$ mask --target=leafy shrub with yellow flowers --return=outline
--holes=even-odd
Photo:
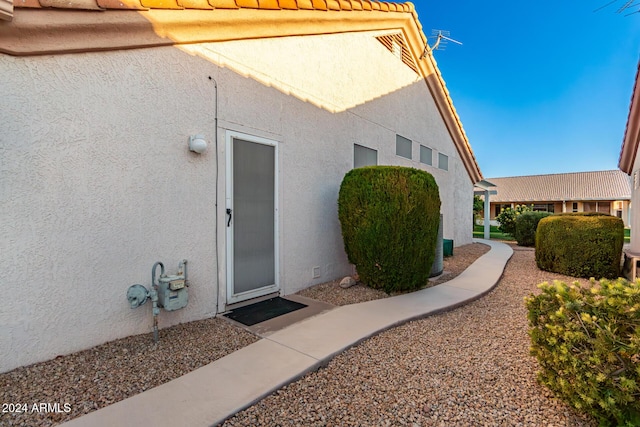
[[[516,220],[518,216],[524,212],[532,211],[532,206],[524,205],[517,204],[513,208],[509,207],[501,209],[500,213],[496,216],[496,220],[499,224],[499,230],[503,233],[515,236],[516,230]]]
[[[640,281],[630,282],[620,278],[616,280],[591,281],[590,286],[582,287],[577,283],[569,285],[559,281],[538,285],[542,292],[538,295],[526,298],[532,346],[531,353],[539,362],[538,380],[576,409],[594,416],[601,426],[640,426]]]

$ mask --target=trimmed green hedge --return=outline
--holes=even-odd
[[[552,213],[546,212],[526,211],[517,216],[515,222],[515,231],[514,236],[519,246],[535,246],[535,239],[537,227],[540,220],[545,217],[552,215]]]
[[[372,288],[381,289],[388,293],[396,291],[410,291],[426,286],[434,259],[440,212],[440,201],[438,187],[433,176],[426,172],[412,168],[388,166],[371,166],[352,170],[345,175],[341,185],[338,202],[338,214],[341,225],[345,248],[349,261],[356,266],[361,281]]]
[[[576,277],[615,278],[619,277],[623,242],[624,242],[624,228],[622,219],[608,215],[596,213],[569,213],[558,214],[544,218],[539,222],[536,235],[535,255],[537,265],[540,269]]]
[[[595,416],[601,426],[640,426],[640,280],[632,283],[620,278],[614,281],[602,280],[598,283],[593,280],[590,287],[570,285],[557,281],[552,285],[545,283],[539,286],[542,290],[541,294],[526,299],[532,344],[530,353],[537,358],[541,369],[538,373],[538,380],[579,411]]]

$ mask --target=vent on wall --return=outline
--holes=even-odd
[[[419,74],[418,69],[414,60],[401,33],[397,33],[376,37],[376,39],[384,45],[388,50],[401,59],[403,63],[413,70],[417,74]]]

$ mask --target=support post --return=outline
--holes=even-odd
[[[487,188],[484,193],[484,239],[490,239],[490,192]]]

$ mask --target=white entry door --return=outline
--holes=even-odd
[[[230,131],[227,135],[226,219],[227,235],[227,303],[233,303],[279,291],[278,268],[277,175],[277,142]]]

